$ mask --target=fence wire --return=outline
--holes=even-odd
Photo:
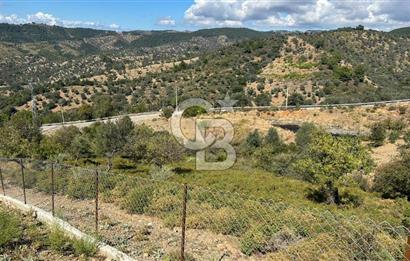
[[[183,251],[185,260],[410,260],[407,255],[409,230],[404,227],[393,226],[386,222],[379,223],[372,220],[346,216],[326,211],[303,208],[237,194],[195,186],[188,186],[163,180],[167,175],[166,171],[161,172],[152,179],[121,173],[108,172],[100,169],[84,168],[69,165],[32,160],[8,159],[0,159],[0,168],[4,194],[24,202],[25,195],[27,203],[51,212],[83,231],[97,236],[102,241],[140,260],[179,260]]]

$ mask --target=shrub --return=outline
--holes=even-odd
[[[97,252],[97,245],[93,242],[89,240],[85,240],[83,239],[81,240],[73,240],[72,245],[73,243],[74,253],[79,256],[82,255],[88,257],[96,256],[95,255]]]
[[[95,198],[95,178],[93,174],[94,173],[90,173],[86,172],[87,173],[76,173],[71,175],[68,182],[67,189],[67,194],[71,197],[75,199],[91,199]]]
[[[262,144],[262,139],[258,131],[259,130],[254,130],[253,132],[249,134],[246,140],[246,144],[248,148],[252,148],[252,149],[260,147]]]
[[[21,230],[19,227],[19,220],[13,215],[5,212],[4,210],[0,209],[0,247],[2,247],[10,243],[12,240],[20,238],[21,234]]]
[[[373,189],[381,194],[383,198],[390,198],[407,197],[408,200],[410,200],[410,175],[408,163],[406,164],[403,162],[399,161],[390,163],[378,170],[375,177]]]
[[[64,233],[61,229],[57,227],[53,227],[51,231],[48,236],[47,242],[51,249],[58,252],[62,253],[69,252],[73,252],[72,245],[70,244],[71,240]]]
[[[272,127],[268,130],[268,132],[264,139],[264,143],[266,144],[277,145],[281,145],[282,143],[282,141],[276,129]]]
[[[214,220],[213,224],[219,224],[215,228],[214,226],[213,231],[226,235],[230,235],[239,236],[243,234],[248,228],[249,222],[248,218],[242,215],[235,210],[230,208],[223,207],[215,211],[216,212],[212,215]]]
[[[178,252],[173,252],[168,254],[161,260],[166,261],[177,261],[181,260],[180,253]],[[185,261],[194,261],[197,260],[190,255],[191,254],[186,253],[185,254]]]
[[[381,124],[376,124],[372,127],[371,132],[370,139],[375,147],[383,145],[387,135],[386,127]]]
[[[173,112],[174,111],[172,107],[167,107],[163,109],[162,112],[163,118],[164,116],[167,120],[168,119],[172,116]]]
[[[400,136],[400,132],[394,130],[390,132],[389,137],[389,141],[390,143],[395,144],[397,140],[398,140]]]
[[[304,147],[311,142],[312,137],[319,132],[320,132],[320,129],[313,124],[311,123],[304,123],[297,132],[296,135],[296,141],[297,146],[302,148]]]
[[[130,213],[139,214],[144,214],[147,210],[151,203],[154,188],[151,186],[146,186],[144,187],[138,187],[132,190],[125,199],[123,203],[123,207]]]
[[[285,247],[292,242],[298,239],[299,236],[291,229],[287,227],[279,228],[275,226],[267,224],[261,225],[256,225],[252,228],[248,230],[240,240],[241,250],[244,254],[248,255],[257,254],[264,254],[268,253],[275,252],[284,247]]]
[[[197,106],[193,106],[186,109],[183,114],[183,117],[195,117],[206,113],[206,111],[203,107]]]
[[[404,106],[400,106],[399,109],[399,113],[403,115],[404,114],[406,113],[407,109],[408,108]]]

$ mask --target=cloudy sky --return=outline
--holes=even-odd
[[[328,29],[362,24],[369,28],[384,30],[389,30],[400,27],[410,26],[410,0],[267,0],[140,0],[0,0],[0,22],[13,23],[17,24],[34,22],[71,27],[85,27],[116,30],[157,29],[192,30],[203,28],[220,27],[248,27],[260,30],[291,30]]]

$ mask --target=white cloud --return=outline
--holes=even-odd
[[[162,18],[157,21],[158,26],[159,25],[166,26],[173,26],[177,23],[176,22],[171,16],[167,16],[167,17]]]
[[[231,25],[272,28],[295,28],[299,29],[312,28],[330,28],[363,24],[368,27],[389,29],[387,28],[410,25],[410,1],[396,0],[389,1],[377,0],[299,0],[295,1],[291,0],[274,0],[270,1],[266,0],[261,1],[249,0],[196,0],[185,12],[185,20],[189,23],[207,27]]]
[[[53,15],[41,12],[37,12],[37,13],[31,15],[27,15],[27,19],[26,19],[28,23],[40,23],[49,25],[53,26],[54,25],[58,25],[58,19],[55,17]]]
[[[75,27],[84,27],[98,29],[103,29],[120,30],[121,27],[117,24],[105,25],[95,22],[89,21],[67,20],[64,20],[56,17],[51,14],[40,12],[36,12],[38,13],[28,15],[24,18],[18,16],[14,14],[6,16],[0,14],[0,23],[21,24],[31,23],[35,23],[44,24],[52,26]]]
[[[0,14],[0,23],[3,23],[18,24],[22,23],[26,20],[20,18],[13,14],[14,15],[4,16]]]

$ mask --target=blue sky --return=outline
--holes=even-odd
[[[198,0],[148,1],[136,0],[110,1],[52,0],[0,0],[0,22],[17,23],[24,23],[33,22],[72,27],[86,27],[119,30],[140,30],[159,29],[192,30],[201,28],[222,27],[248,27],[260,30],[285,30],[325,29],[362,24],[369,28],[387,30],[399,27],[410,26],[410,0],[267,0]]]

